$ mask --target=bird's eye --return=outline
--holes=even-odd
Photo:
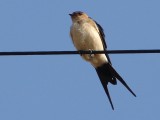
[[[78,15],[82,15],[81,11],[80,13],[79,11]]]

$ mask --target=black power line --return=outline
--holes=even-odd
[[[11,52],[0,52],[0,56],[13,56],[18,55],[16,56],[25,55],[67,55],[71,54],[69,55],[74,54],[105,54],[103,53],[112,54],[137,54],[152,53],[160,53],[160,49],[146,49],[144,50],[115,50],[99,51],[93,51],[95,50],[91,51],[25,51],[17,52],[19,51]]]

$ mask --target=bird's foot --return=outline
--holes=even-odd
[[[92,58],[94,57],[93,51],[95,51],[93,49],[89,49],[90,52],[89,57]]]

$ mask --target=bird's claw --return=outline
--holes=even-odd
[[[94,57],[93,50],[94,49],[89,49],[90,52],[89,57],[92,58]]]

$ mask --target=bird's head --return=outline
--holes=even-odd
[[[72,14],[68,14],[70,15],[73,22],[76,21],[83,20],[84,19],[88,19],[88,15],[86,13],[79,11],[75,11],[77,12],[73,12]]]

